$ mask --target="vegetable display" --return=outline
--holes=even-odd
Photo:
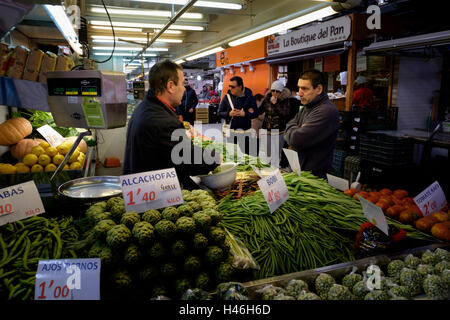
[[[32,126],[30,122],[26,119],[22,117],[10,119],[0,124],[0,145],[7,146],[15,144],[32,133]]]
[[[42,259],[52,259],[77,258],[76,253],[72,250],[68,249],[67,244],[78,240],[78,232],[71,217],[53,218],[49,219],[39,216],[33,216],[33,217],[5,225],[0,227],[0,245],[1,249],[0,262],[0,300],[28,300],[33,299],[34,295],[35,279],[38,261]]]

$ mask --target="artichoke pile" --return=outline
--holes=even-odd
[[[220,222],[222,217],[217,208],[215,200],[205,190],[182,191],[184,204],[156,210],[152,209],[142,213],[126,212],[122,197],[115,197],[93,204],[86,212],[86,219],[90,224],[84,234],[85,238],[82,242],[74,244],[74,248],[80,251],[80,256],[99,257],[102,262],[102,298],[149,299],[161,296],[179,299],[190,289],[212,290],[220,283],[233,280],[237,272],[231,265],[233,260],[223,227]]]

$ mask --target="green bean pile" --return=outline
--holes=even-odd
[[[341,192],[334,189],[324,180],[318,178],[307,172],[303,172],[300,178],[295,173],[283,174],[289,193],[289,199],[275,211],[271,214],[261,191],[257,191],[254,195],[245,197],[237,201],[227,196],[219,205],[219,209],[223,215],[222,223],[229,231],[242,240],[260,266],[260,270],[256,272],[255,277],[260,279],[283,274],[322,267],[328,265],[350,261],[354,261],[353,240],[342,236],[330,228],[330,226],[359,230],[361,224],[367,221],[363,214],[360,203]],[[430,236],[413,230],[408,236],[422,239]],[[395,224],[409,231],[414,228],[397,223]]]
[[[78,240],[78,232],[75,227],[72,217],[53,218],[49,219],[39,216],[33,216],[33,217],[5,225],[0,227],[0,299],[28,300],[33,299],[33,295],[35,284],[35,277],[39,260],[46,259],[73,258],[77,257],[74,251],[66,249],[66,243],[73,242]]]

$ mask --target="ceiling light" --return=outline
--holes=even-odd
[[[149,28],[163,28],[164,26],[165,25],[159,24],[148,24],[144,23],[128,22],[113,22],[113,26],[116,27],[128,27]],[[204,27],[200,26],[184,25],[177,25],[173,24],[168,28],[182,30],[200,31],[204,30]],[[90,22],[90,24],[95,25],[101,25],[106,26],[110,25],[110,21],[94,20]]]
[[[206,7],[218,9],[242,10],[242,5],[240,4],[222,2],[204,1],[196,1],[193,6],[202,7]],[[167,4],[184,5],[188,3],[188,0],[133,0],[139,2],[158,3]]]
[[[187,61],[189,61],[197,59],[201,57],[202,57],[221,51],[225,49],[222,47],[217,47],[212,49],[211,49],[194,55],[186,58]]]
[[[162,34],[166,33],[167,34],[178,34],[176,35],[182,34],[182,31],[178,30],[167,30]],[[160,29],[155,29],[154,32],[156,33],[160,32]]]
[[[317,20],[331,15],[337,13],[330,7],[325,7],[327,8],[320,9],[291,20],[263,30],[241,38],[237,40],[227,43],[231,46],[237,46],[260,38],[286,30]]]
[[[143,49],[144,48],[138,47],[117,47],[116,45],[115,50],[124,51],[122,50],[135,51],[139,51]],[[168,51],[168,48],[149,48],[145,51]],[[95,47],[94,45],[93,50],[113,50],[113,47]]]
[[[75,52],[80,55],[84,54],[83,53],[82,47],[79,42],[78,37],[64,9],[61,5],[44,5],[44,7],[50,17],[59,30]]]
[[[177,64],[181,64],[187,61],[184,61],[186,60],[180,59],[174,62]]]
[[[123,37],[119,36],[119,37],[115,37],[116,41],[119,41],[119,38],[122,40],[127,40],[141,42],[147,43],[147,40],[152,40],[144,37]],[[92,38],[94,42],[97,40],[97,42],[108,41],[112,42],[113,41],[113,37],[112,36],[94,35],[93,34]],[[177,43],[182,43],[183,41],[184,40],[180,39],[160,38],[159,38],[154,41],[156,42]],[[103,41],[98,41],[98,40],[102,40]]]
[[[124,56],[131,57],[135,55],[132,53],[114,53],[113,56]],[[108,56],[111,54],[109,53],[97,52],[93,54],[95,55],[102,56]],[[158,55],[154,54],[143,54],[143,56],[148,57],[155,57]]]
[[[135,32],[142,33],[142,28],[134,28],[118,27],[114,27],[114,31],[120,31],[131,32]],[[111,31],[111,27],[99,26],[92,26],[90,27],[99,30],[106,30]]]
[[[109,8],[108,11],[109,14],[116,14],[136,16],[141,16],[160,17],[171,18],[172,16],[172,11],[148,10],[143,10],[139,9],[137,10],[125,9],[121,9]],[[185,13],[179,18],[194,19],[202,19],[204,14],[199,13]],[[101,7],[91,7],[90,10],[91,12],[96,13],[106,14],[105,8]]]
[[[201,75],[197,75],[196,79],[199,81],[203,80],[202,79]]]

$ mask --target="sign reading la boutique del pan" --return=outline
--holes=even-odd
[[[347,40],[350,35],[351,29],[351,19],[347,16],[346,16],[324,22],[310,27],[304,28],[279,36],[269,36],[267,43],[267,54],[271,55],[289,52],[318,46]]]

